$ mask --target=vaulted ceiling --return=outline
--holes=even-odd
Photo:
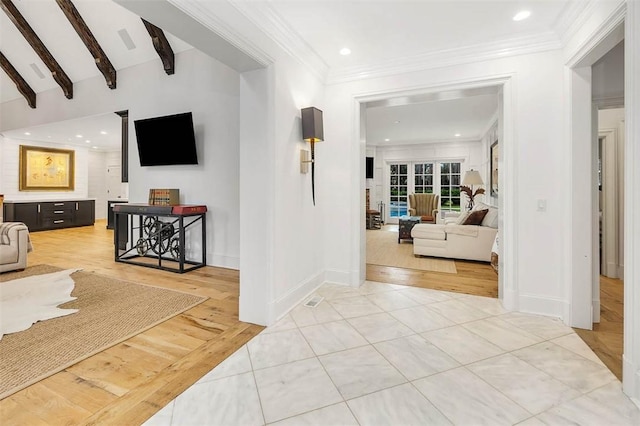
[[[418,69],[426,64],[444,64],[482,55],[508,55],[561,47],[579,13],[590,3],[583,0],[504,0],[500,1],[468,0],[225,0],[277,41],[291,40],[315,58],[328,82],[367,77],[401,69]],[[163,66],[146,28],[140,17],[111,0],[71,0],[116,71],[152,60]],[[40,38],[73,83],[103,74],[58,4],[67,0],[13,0],[14,5]],[[376,125],[391,120],[398,121],[399,114],[406,114],[405,123],[421,121],[415,118],[427,115],[441,118],[429,124],[422,120],[436,138],[452,139],[453,133],[461,133],[467,138],[477,138],[490,111],[495,111],[495,96],[485,95],[480,97],[451,100],[447,105],[428,102],[415,109],[408,105],[392,107],[379,107],[368,111]],[[37,55],[5,13],[0,13],[0,51],[36,93],[59,87],[42,59]],[[377,144],[385,144],[384,139],[412,141],[421,130],[417,124],[394,134],[388,129],[371,129]],[[23,97],[5,72],[0,72],[0,103]],[[190,45],[166,32],[167,40],[175,53],[190,49]],[[452,109],[457,112],[457,126],[446,127],[448,120],[441,114]],[[156,2],[179,6],[188,4],[190,0],[147,0],[147,5]],[[531,11],[530,19],[516,22],[511,18],[522,9]],[[202,2],[197,7],[214,9],[217,2]],[[350,48],[350,55],[339,54],[342,48]],[[65,94],[60,90],[61,102]]]
[[[63,4],[71,3],[92,34],[106,57],[116,71],[153,60],[158,60],[159,66],[163,66],[149,33],[140,17],[110,1],[74,0],[70,2],[51,0],[1,0],[0,4],[4,10],[15,9],[25,20],[72,83],[103,74],[98,66],[104,65],[104,60],[96,61],[92,53],[83,42],[65,14]],[[51,89],[60,87],[43,59],[36,52],[9,17],[10,13],[0,13],[0,51],[36,94]],[[0,103],[23,97],[16,85],[8,76],[6,72],[0,72]],[[175,53],[190,49],[190,45],[166,33],[167,39]],[[109,84],[105,78],[105,84],[117,90],[117,81]]]

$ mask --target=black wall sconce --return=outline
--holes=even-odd
[[[314,107],[309,107],[301,109],[301,115],[303,140],[310,142],[311,146],[311,159],[308,158],[308,151],[304,150],[301,151],[301,173],[307,173],[308,169],[308,163],[311,163],[312,195],[314,206],[315,204],[315,165],[314,146],[316,142],[324,141],[323,128],[323,115],[322,111]]]

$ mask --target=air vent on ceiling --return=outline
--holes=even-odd
[[[122,28],[124,29],[119,30],[118,33],[124,44],[127,48],[128,50],[132,50],[136,48],[136,46],[126,29]]]
[[[46,77],[35,63],[31,63],[30,66],[34,72],[40,79],[44,79]]]

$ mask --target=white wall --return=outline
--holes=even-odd
[[[107,153],[97,151],[89,150],[88,160],[89,164],[88,177],[88,196],[95,199],[95,219],[104,219],[107,217],[106,200],[106,162]]]
[[[518,306],[520,310],[558,316],[562,315],[563,288],[561,282],[564,265],[563,241],[559,237],[565,224],[559,218],[564,196],[563,185],[557,179],[564,167],[564,152],[558,140],[562,132],[562,60],[560,50],[489,61],[333,85],[328,87],[326,98],[327,108],[335,119],[326,121],[325,131],[344,143],[332,145],[326,161],[329,165],[323,196],[327,201],[325,228],[325,246],[327,269],[339,272],[347,284],[359,279],[361,253],[353,253],[364,227],[355,221],[360,217],[350,209],[359,208],[359,185],[345,185],[346,182],[360,181],[361,172],[358,168],[364,153],[353,131],[358,128],[357,97],[382,97],[384,93],[392,93],[421,87],[434,88],[477,80],[511,76],[513,113],[508,126],[515,129],[513,139],[502,140],[513,153],[514,163],[509,165],[513,173],[508,184],[514,186],[515,200],[511,200],[512,210],[503,212],[504,216],[514,223],[517,247],[504,247],[510,253],[515,272],[515,287],[519,292]],[[536,202],[539,198],[547,201],[547,212],[536,212]]]
[[[167,76],[158,60],[118,71],[118,89],[109,90],[101,76],[74,83],[74,99],[66,100],[57,89],[38,94],[38,108],[34,110],[27,107],[23,99],[3,103],[0,107],[2,117],[1,130],[12,129],[127,109],[129,110],[129,198],[131,202],[147,202],[149,188],[180,188],[182,204],[207,204],[209,211],[207,218],[207,264],[235,268],[239,265],[239,105],[239,76],[237,72],[194,49],[176,55],[176,74]],[[135,136],[134,120],[187,111],[193,112],[199,164],[195,166],[174,166],[140,167]],[[80,185],[80,190],[86,197],[88,187],[85,183]],[[195,240],[192,250],[199,251]],[[81,162],[76,163],[87,167],[88,161]]]

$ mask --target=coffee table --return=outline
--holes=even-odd
[[[413,241],[413,238],[411,236],[411,231],[413,227],[421,222],[421,218],[418,216],[401,216],[399,219],[399,223],[398,244],[403,240]]]

